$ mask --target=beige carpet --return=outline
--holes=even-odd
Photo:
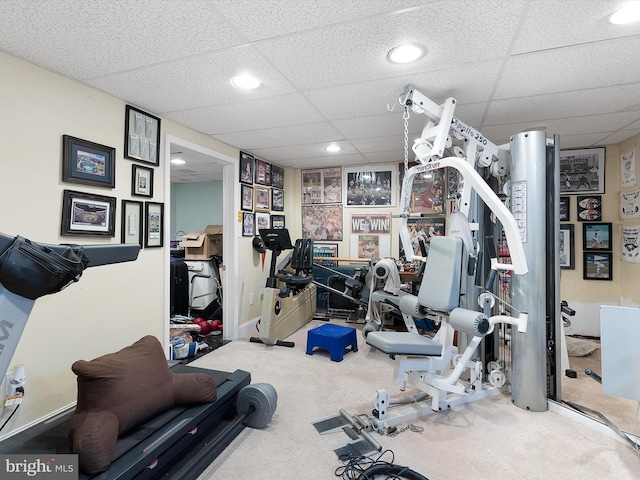
[[[343,465],[332,451],[348,441],[344,433],[319,435],[312,423],[338,414],[341,407],[353,414],[370,413],[375,390],[384,387],[392,394],[399,393],[392,385],[393,362],[389,357],[368,347],[358,331],[359,352],[346,352],[342,362],[331,362],[327,352],[318,351],[312,355],[305,355],[307,330],[325,324],[321,321],[313,321],[287,339],[296,342],[295,348],[272,347],[241,340],[234,341],[195,361],[194,366],[229,371],[241,369],[251,373],[253,383],[263,382],[272,384],[278,392],[278,406],[269,426],[261,430],[246,428],[205,471],[199,479],[321,480],[335,478],[335,469]],[[527,412],[513,405],[509,394],[502,394],[428,416],[412,423],[425,429],[422,434],[406,431],[394,437],[372,434],[384,448],[394,452],[394,463],[408,466],[431,480],[440,479],[613,479],[620,480],[640,478],[640,459],[629,445],[594,430],[565,416],[552,412]],[[383,459],[392,461],[389,453]]]

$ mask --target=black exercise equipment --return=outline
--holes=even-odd
[[[92,477],[80,474],[79,479],[114,480],[136,480],[165,478],[175,480],[195,479],[246,426],[261,428],[267,425],[276,409],[277,395],[273,387],[267,384],[250,385],[250,374],[239,369],[232,373],[196,368],[176,362],[170,367],[174,373],[203,373],[211,376],[217,384],[217,399],[213,402],[187,407],[176,407],[155,416],[122,435],[118,440],[113,462],[107,470]],[[58,292],[70,284],[79,280],[84,269],[89,267],[136,260],[140,246],[131,244],[79,246],[39,244],[20,237],[10,237],[0,233],[0,311],[11,332],[1,345],[3,354],[0,358],[0,370],[5,372],[36,299],[44,295]],[[51,418],[34,425],[0,442],[0,454],[71,454],[72,445],[67,432],[68,421],[75,411],[75,406]],[[141,395],[145,392],[131,392]]]

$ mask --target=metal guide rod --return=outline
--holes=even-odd
[[[340,414],[343,418],[349,422],[349,423],[355,430],[358,433],[378,451],[382,451],[382,446],[366,431],[356,419],[358,417],[353,417],[347,412],[343,409],[340,409]]]

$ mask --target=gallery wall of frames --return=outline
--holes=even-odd
[[[154,190],[154,172],[160,164],[160,136],[161,120],[157,117],[126,104],[124,120],[124,158],[131,161],[131,198],[121,198],[118,206],[118,199],[107,192],[115,189],[116,169],[126,167],[118,162],[117,149],[91,140],[78,138],[70,135],[62,135],[62,182],[91,187],[91,191],[80,191],[73,189],[63,189],[60,235],[65,236],[93,236],[114,237],[119,211],[121,231],[121,243],[136,243],[144,248],[163,247],[164,203],[153,202]]]

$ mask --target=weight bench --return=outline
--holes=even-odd
[[[407,384],[413,385],[424,393],[418,396],[419,401],[429,398],[431,402],[413,403],[404,407],[402,411],[388,412],[387,407],[400,402],[390,398],[385,390],[378,390],[374,402],[375,406],[373,422],[379,430],[440,410],[498,393],[498,389],[487,388],[483,383],[483,362],[472,360],[484,336],[492,332],[495,324],[502,322],[514,324],[522,331],[526,330],[526,319],[501,316],[488,317],[485,313],[460,307],[462,272],[466,271],[466,259],[463,239],[459,237],[444,236],[432,238],[420,290],[418,295],[403,294],[391,299],[388,293],[376,291],[371,295],[379,301],[395,304],[405,318],[435,316],[440,323],[440,328],[433,338],[422,336],[415,327],[406,332],[369,331],[366,336],[366,344],[389,355],[394,361],[394,382],[400,390],[405,390]],[[455,330],[472,337],[463,353],[455,356],[453,343]],[[465,370],[469,370],[469,381],[462,383],[460,379]]]

